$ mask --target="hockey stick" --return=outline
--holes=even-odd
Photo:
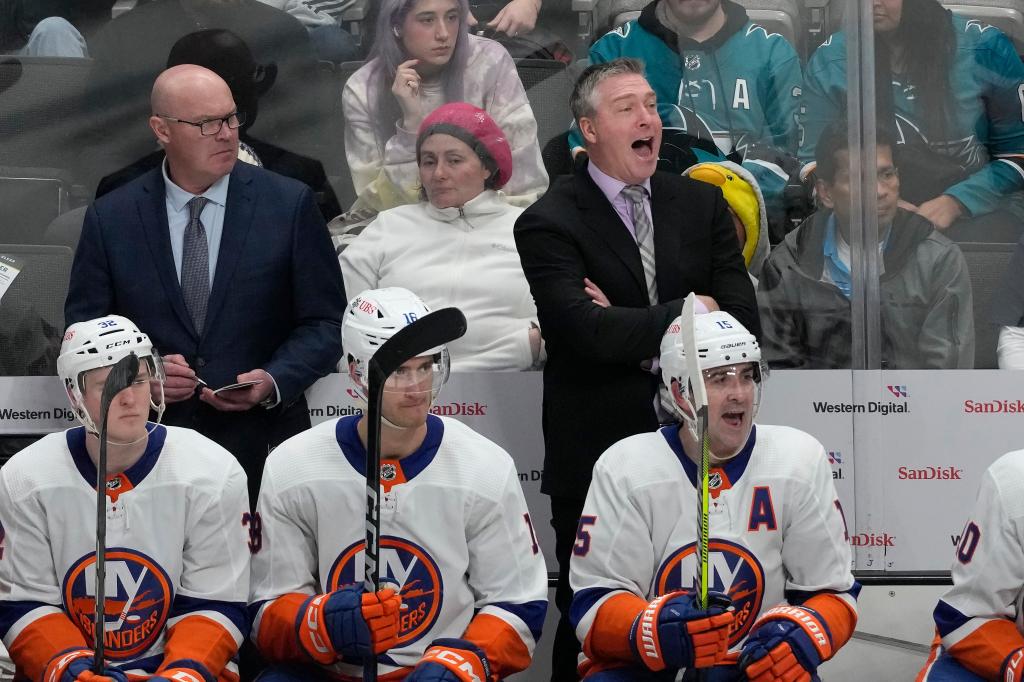
[[[681,315],[681,340],[685,354],[692,405],[695,412],[694,417],[697,427],[696,439],[700,444],[701,454],[697,485],[698,519],[696,582],[698,609],[708,609],[709,558],[709,470],[710,458],[708,428],[708,402],[706,389],[700,364],[700,353],[696,338],[694,305],[697,297],[691,292],[685,300]],[[696,670],[698,679],[704,679],[703,671]]]
[[[105,640],[105,579],[106,509],[107,441],[108,412],[111,404],[116,395],[133,384],[139,372],[139,359],[134,353],[130,353],[113,365],[105,381],[101,395],[100,416],[99,451],[97,466],[97,479],[96,483],[97,497],[95,601],[94,659],[93,672],[98,675],[104,675]]]
[[[380,590],[379,558],[380,542],[379,490],[382,404],[384,384],[388,377],[405,362],[421,355],[431,349],[459,338],[466,332],[466,318],[458,308],[449,307],[430,313],[399,330],[374,353],[368,365],[367,416],[368,435],[366,462],[366,539],[364,567],[364,592],[374,593]],[[371,655],[364,663],[363,680],[373,682],[377,681],[377,660]]]

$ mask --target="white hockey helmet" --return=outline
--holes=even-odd
[[[159,404],[150,398],[151,408],[157,412],[159,422],[165,407],[163,388],[165,378],[163,365],[148,336],[144,333],[130,320],[122,316],[111,315],[73,324],[66,329],[57,363],[57,370],[79,421],[92,433],[98,433],[98,428],[85,408],[83,392],[84,385],[83,376],[89,371],[113,365],[129,354],[136,354],[141,362],[148,362],[152,379],[158,382],[160,389],[160,399]]]
[[[757,339],[737,320],[729,313],[720,310],[694,316],[694,324],[701,372],[712,368],[753,363],[757,390],[754,398],[752,420],[757,414],[761,397],[762,378],[767,376],[767,369],[762,366],[760,349]],[[681,316],[673,320],[662,339],[660,355],[660,364],[662,380],[661,404],[692,426],[695,413],[689,388],[688,362],[681,339]],[[673,396],[671,388],[673,381],[679,382],[683,405]]]
[[[409,290],[399,287],[365,290],[350,301],[342,325],[342,342],[349,375],[359,396],[363,401],[367,401],[367,371],[370,360],[376,351],[381,346],[399,330],[431,312],[428,306],[417,296]],[[423,356],[435,356],[431,391],[432,399],[436,399],[441,387],[449,379],[450,361],[447,347],[443,345],[426,351]],[[385,383],[385,391],[390,386]]]

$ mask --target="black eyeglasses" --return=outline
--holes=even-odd
[[[213,136],[218,134],[221,130],[224,123],[227,123],[229,129],[235,130],[245,123],[245,112],[234,112],[224,117],[205,119],[197,122],[185,120],[170,116],[161,114],[154,114],[157,116],[172,121],[198,127],[202,136]]]

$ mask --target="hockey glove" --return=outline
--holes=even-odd
[[[755,624],[751,633],[742,648],[739,665],[751,682],[805,682],[811,680],[821,662],[830,658],[833,654],[830,634],[820,615],[810,608],[800,606],[780,605],[769,610]]]
[[[699,610],[695,603],[696,595],[690,592],[678,591],[655,598],[633,622],[629,637],[634,654],[649,670],[657,672],[667,668],[703,668],[722,663],[727,652],[730,628],[734,620],[730,599],[724,593],[708,592],[708,610]]]
[[[327,594],[317,595],[308,599],[300,610],[297,625],[299,642],[312,659],[321,664],[330,664],[342,657],[353,661],[380,654],[397,645],[401,599],[393,590],[387,589],[365,595],[360,587],[348,587]]]
[[[183,659],[163,664],[166,666],[150,678],[150,682],[161,680],[172,682],[216,682],[217,678],[202,664],[195,660]]]
[[[47,682],[128,682],[127,676],[120,671],[107,668],[103,675],[97,675],[92,670],[94,663],[94,654],[92,650],[86,649],[75,649],[61,653],[52,659],[48,665],[43,678]]]
[[[434,641],[409,675],[405,678],[405,682],[486,682],[490,680],[490,666],[483,650],[470,641],[456,638],[443,638]]]
[[[1012,652],[1006,657],[1000,674],[999,679],[1008,682],[1019,682],[1024,679],[1024,646]]]

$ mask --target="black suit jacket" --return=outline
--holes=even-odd
[[[257,407],[241,413],[219,412],[196,398],[167,406],[166,423],[194,428],[220,443],[241,460],[254,490],[268,447],[310,426],[303,390],[334,369],[341,355],[340,327],[346,302],[340,271],[327,229],[308,187],[296,181],[239,161],[231,172],[221,241],[203,334],[197,334],[186,310],[171,250],[162,173],[159,167],[97,200],[87,212],[72,268],[65,312],[67,325],[113,313],[127,316],[148,334],[161,354],[181,353],[199,376],[214,388],[234,382],[238,374],[262,367],[274,377],[282,403],[270,411]]]
[[[761,332],[753,286],[746,271],[724,197],[716,186],[658,171],[650,180],[659,304],[650,306],[639,250],[632,236],[584,166],[572,175],[559,178],[548,192],[516,220],[515,235],[518,251],[535,300],[548,357],[544,371],[543,422],[545,445],[543,493],[582,500],[586,496],[593,464],[605,449],[626,436],[658,428],[653,403],[661,377],[641,368],[641,363],[659,355],[661,339],[670,322],[681,313],[683,300],[689,292],[712,296],[722,309],[731,313],[758,337]],[[597,283],[613,305],[607,309],[597,306],[584,291],[584,276]]]

